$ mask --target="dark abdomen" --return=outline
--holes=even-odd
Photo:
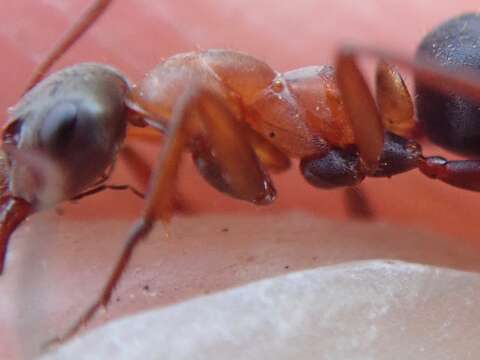
[[[445,148],[464,155],[473,156],[480,156],[480,104],[465,99],[453,93],[447,94],[432,90],[416,81],[416,103],[418,117],[426,134],[432,141]],[[469,13],[456,17],[442,24],[430,32],[420,44],[415,58],[432,60],[439,64],[453,69],[466,68],[480,71],[480,14]]]

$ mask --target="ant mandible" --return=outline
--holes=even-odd
[[[125,137],[127,126],[151,129],[165,135],[166,141],[152,174],[143,212],[128,236],[122,253],[100,295],[74,325],[58,340],[63,341],[75,335],[94,315],[100,307],[107,304],[139,241],[147,236],[156,220],[167,222],[171,215],[171,195],[175,187],[180,160],[185,149],[189,151],[199,172],[215,188],[235,198],[258,204],[268,204],[274,200],[276,192],[266,170],[282,171],[289,167],[291,158],[299,158],[302,173],[308,182],[319,188],[353,187],[368,176],[387,177],[416,168],[426,175],[465,189],[480,191],[480,162],[472,160],[448,161],[439,157],[424,157],[419,144],[408,138],[416,129],[414,105],[400,74],[383,60],[377,68],[375,101],[356,63],[355,56],[360,52],[405,65],[414,71],[417,80],[443,91],[455,90],[480,102],[479,82],[466,76],[454,75],[422,59],[412,62],[393,55],[363,48],[345,48],[336,55],[336,67],[312,66],[279,74],[261,61],[241,53],[225,50],[208,50],[176,55],[164,61],[148,74],[140,85],[132,86],[123,75],[109,66],[90,63],[75,65],[43,78],[51,66],[105,10],[112,0],[96,0],[35,71],[25,94],[11,111],[3,136],[1,160],[2,194],[0,201],[0,274],[3,269],[9,236],[26,217],[43,208],[107,188],[108,170],[113,164]],[[442,145],[476,154],[476,146],[463,148],[459,132],[455,141],[448,143],[432,133],[431,126],[424,126],[424,131]],[[446,121],[453,125],[459,118],[450,117]]]

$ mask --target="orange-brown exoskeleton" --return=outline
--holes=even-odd
[[[92,63],[74,65],[42,79],[49,68],[104,10],[112,0],[97,0],[35,72],[27,91],[10,113],[3,137],[1,164],[2,186],[0,232],[0,273],[4,268],[8,239],[16,227],[28,216],[44,207],[108,188],[105,182],[122,145],[128,127],[142,127],[163,134],[166,140],[152,174],[143,212],[128,236],[123,250],[101,294],[60,340],[70,338],[95,314],[99,307],[107,304],[139,241],[147,236],[156,220],[168,221],[180,159],[183,151],[189,151],[199,172],[213,187],[233,197],[257,204],[268,204],[275,199],[275,191],[268,171],[282,171],[289,167],[291,158],[299,158],[302,173],[308,182],[319,188],[354,187],[368,176],[389,176],[416,168],[428,175],[467,189],[479,190],[478,172],[456,166],[454,162],[441,163],[437,158],[424,157],[418,144],[407,137],[415,128],[413,103],[401,76],[385,62],[380,62],[377,72],[377,94],[375,102],[356,65],[351,51],[343,51],[338,54],[336,66],[313,66],[282,73],[276,72],[263,62],[245,54],[226,50],[206,50],[177,55],[162,62],[135,87],[116,70],[108,66]],[[478,84],[470,84],[436,68],[408,62],[420,79],[434,83],[441,77],[443,86],[459,90],[463,94],[478,94]]]

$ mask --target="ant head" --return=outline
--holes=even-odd
[[[11,120],[7,125],[3,135],[4,148],[9,164],[9,190],[12,195],[23,199],[37,206],[49,205],[76,195],[103,175],[107,168],[113,164],[117,152],[125,136],[126,118],[125,96],[129,89],[127,81],[115,70],[107,66],[85,62],[50,75],[24,95],[17,105],[10,110]]]

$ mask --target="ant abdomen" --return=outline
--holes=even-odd
[[[416,103],[418,117],[425,133],[432,141],[445,148],[464,155],[473,156],[480,156],[480,103],[470,101],[459,95],[436,91],[416,81]],[[424,38],[418,48],[416,55],[417,59],[431,61],[454,70],[460,68],[476,71],[480,70],[480,14],[474,13],[469,13],[450,19],[433,30]]]

